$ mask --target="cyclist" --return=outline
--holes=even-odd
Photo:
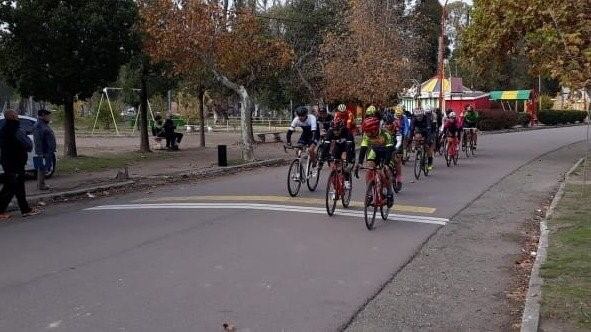
[[[391,161],[391,165],[396,171],[396,178],[393,180],[398,184],[402,184],[402,149],[401,149],[403,141],[403,122],[401,118],[397,118],[395,115],[390,112],[386,112],[383,117],[383,122],[384,128],[389,135],[394,139],[394,146],[391,150],[392,156]]]
[[[365,114],[365,118],[373,117],[378,119],[379,121],[380,117],[380,114],[378,110],[374,105],[371,105],[366,109]]]
[[[444,123],[444,127],[443,131],[448,140],[449,144],[454,143],[454,139],[458,143],[461,136],[462,129],[461,131],[461,125],[457,118],[456,114],[452,110],[448,116]]]
[[[317,121],[320,132],[320,137],[324,137],[326,133],[330,128],[332,124],[333,120],[333,116],[329,113],[328,113],[326,108],[323,107],[318,110],[317,117]]]
[[[318,144],[319,134],[317,120],[315,116],[311,114],[308,114],[308,109],[304,106],[300,106],[295,111],[296,115],[291,124],[286,135],[287,146],[291,146],[291,137],[296,128],[298,127],[302,128],[302,133],[297,144],[309,147],[309,152],[310,158],[315,168],[316,162],[316,147]]]
[[[410,151],[412,150],[412,144],[414,136],[414,130],[415,132],[412,113],[409,111],[403,106],[402,105],[403,113],[403,114],[406,118],[407,128],[407,133],[408,133],[405,138],[405,144],[404,149]]]
[[[339,160],[346,161],[349,165],[344,172],[346,172],[345,185],[346,189],[350,189],[351,185],[350,184],[351,179],[350,175],[351,169],[355,162],[355,150],[350,149],[354,141],[354,138],[351,132],[347,129],[346,124],[343,120],[336,117],[331,128],[327,133],[326,138],[326,142],[330,144],[329,150],[331,155],[334,160]]]
[[[334,115],[334,119],[333,124],[338,120],[342,120],[345,125],[345,129],[346,129],[348,133],[353,139],[355,135],[356,131],[355,116],[353,111],[348,110],[345,104],[338,105],[336,114]],[[349,149],[348,154],[353,156],[353,161],[355,156],[355,142],[352,138],[352,141],[348,146]]]
[[[363,136],[359,155],[358,159],[358,163],[355,167],[355,176],[359,178],[358,172],[367,155],[367,161],[374,166],[381,165],[387,165],[390,163],[391,155],[391,149],[393,146],[392,138],[387,132],[380,129],[380,119],[374,116],[370,116],[365,118],[362,124]],[[387,204],[390,208],[393,204],[393,191],[390,173],[385,167],[384,173],[385,185],[387,189]]]
[[[474,148],[475,150],[477,146],[477,123],[479,119],[479,112],[475,111],[472,105],[468,105],[464,112],[464,128],[469,129],[470,133],[473,136]],[[463,144],[466,146],[467,142],[465,138]]]
[[[431,109],[427,108],[426,110],[416,109],[413,115],[413,120],[415,131],[415,138],[418,142],[422,138],[423,140],[428,159],[427,167],[430,172],[433,168],[434,142],[436,127],[434,129],[436,122],[434,122],[433,113]]]

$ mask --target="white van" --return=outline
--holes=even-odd
[[[26,132],[28,136],[32,141],[34,140],[33,135],[34,126],[38,120],[35,118],[27,116],[19,115],[20,125],[21,129],[22,129]],[[34,155],[35,157],[34,148],[33,151],[28,153],[28,159],[25,167],[25,171],[34,173],[36,171],[34,167],[33,160]],[[46,176],[48,178],[52,176],[55,171],[56,161],[54,156],[54,158],[51,169],[47,171]],[[4,125],[4,115],[0,113],[0,127]],[[5,173],[0,165],[0,174]]]

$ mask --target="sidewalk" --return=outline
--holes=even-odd
[[[99,153],[92,155],[92,159],[83,163],[99,161],[103,158],[107,161],[116,161],[117,166],[113,168],[108,165],[101,165],[103,169],[94,171],[82,170],[76,171],[72,164],[79,160],[65,161],[58,161],[58,169],[52,178],[46,180],[46,184],[52,189],[48,191],[38,191],[36,180],[32,179],[26,182],[27,195],[31,197],[69,191],[89,187],[112,184],[135,179],[166,178],[175,174],[201,171],[208,169],[217,168],[217,148],[213,147],[200,148],[192,147],[178,151],[156,150],[149,154],[143,159],[141,154],[126,150],[104,154]],[[264,160],[282,158],[287,156],[282,148],[282,143],[267,143],[258,145],[255,150],[255,156],[257,160]],[[228,146],[228,162],[230,166],[243,163],[238,145]],[[127,166],[129,179],[124,176],[116,177],[119,172],[124,173]],[[88,153],[93,150],[82,146],[81,150]],[[97,165],[86,165],[86,167],[93,168]]]

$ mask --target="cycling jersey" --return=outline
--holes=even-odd
[[[421,134],[425,140],[426,145],[431,145],[434,141],[434,133],[436,130],[435,125],[437,124],[433,120],[432,114],[424,114],[420,120],[415,116],[413,121],[415,133]]]
[[[324,117],[317,116],[317,123],[320,130],[323,130],[327,132],[331,128],[333,120],[333,116],[330,114],[328,114]]]
[[[391,135],[384,131],[382,131],[375,137],[370,137],[366,134],[363,135],[360,151],[359,160],[358,158],[359,164],[362,164],[367,154],[367,160],[376,162],[378,164],[382,163],[386,164],[390,162],[391,156],[391,149],[394,145]]]
[[[298,144],[303,145],[309,145],[317,143],[318,135],[318,126],[316,117],[314,115],[308,114],[305,121],[301,121],[298,116],[293,120],[286,136],[287,142],[291,144],[291,136],[294,130],[299,127],[302,128],[302,133],[298,142]]]
[[[454,136],[458,136],[461,130],[461,126],[459,123],[459,121],[450,119],[446,119],[445,123],[444,124],[444,133],[453,135]]]
[[[478,120],[479,119],[479,115],[478,112],[474,111],[468,111],[464,113],[464,126],[467,128],[475,128]]]
[[[326,145],[329,146],[334,140],[335,146],[332,157],[336,159],[340,159],[343,152],[347,152],[347,159],[350,163],[354,163],[355,156],[354,139],[353,135],[348,129],[344,128],[338,134],[333,130],[329,130],[325,138],[326,140]]]

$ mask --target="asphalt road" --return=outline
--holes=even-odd
[[[409,184],[411,168],[406,169],[405,186],[397,200],[396,221],[380,222],[373,232],[366,231],[362,218],[354,214],[330,218],[323,213],[325,174],[316,193],[305,191],[296,199],[287,199],[285,184],[287,168],[268,168],[223,178],[156,189],[152,192],[139,193],[59,207],[25,223],[11,223],[0,226],[0,331],[219,331],[223,322],[232,322],[242,331],[310,331],[338,329],[404,265],[436,230],[490,186],[536,156],[585,138],[585,127],[572,127],[481,137],[477,159],[461,159],[458,166],[448,169],[439,157],[433,176]],[[356,180],[353,199],[361,202],[364,184]]]

